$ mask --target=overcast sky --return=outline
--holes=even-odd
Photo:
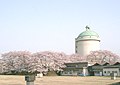
[[[32,52],[43,51],[50,51],[65,52],[66,54],[70,54],[74,53],[75,43],[75,39],[81,32],[85,31],[85,27],[86,25],[90,26],[91,30],[93,30],[98,33],[101,39],[101,50],[109,50],[115,53],[120,54],[120,0],[0,0],[0,53],[8,52],[10,51],[27,50]]]

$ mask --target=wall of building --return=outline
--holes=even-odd
[[[116,76],[120,76],[120,73],[119,68],[104,68],[103,71],[103,76],[110,76],[110,73],[114,72],[116,75]]]
[[[94,76],[102,76],[102,72],[96,71],[94,72]]]
[[[4,72],[3,71],[2,64],[0,62],[0,73]]]
[[[84,40],[82,41],[76,41],[76,44],[75,49],[76,53],[80,54],[81,56],[85,56],[89,54],[91,50],[92,51],[99,50],[100,48],[100,42],[96,40]]]

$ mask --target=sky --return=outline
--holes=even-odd
[[[32,52],[44,51],[48,51],[63,52],[67,54],[71,54],[75,52],[75,39],[81,32],[85,31],[85,26],[87,25],[93,30],[99,34],[101,40],[100,45],[101,50],[108,50],[118,54],[120,54],[120,40],[119,36],[120,32],[120,0],[0,0],[0,54],[6,52],[13,51],[26,50]]]

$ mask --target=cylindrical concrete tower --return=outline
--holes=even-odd
[[[82,32],[75,40],[75,53],[82,55],[80,56],[85,56],[89,54],[91,50],[92,51],[99,50],[100,48],[100,39],[98,34],[90,29],[87,25],[86,27],[86,31]]]

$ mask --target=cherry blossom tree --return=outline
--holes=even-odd
[[[53,52],[47,51],[43,51],[45,52],[37,52],[32,55],[32,59],[33,57],[35,61],[34,65],[35,63],[34,67],[35,65],[34,70],[36,70],[42,72],[43,71],[54,70],[54,71],[58,70],[62,70],[60,69],[64,67],[64,63],[71,62],[76,62],[80,61],[78,62],[82,61],[82,57],[81,56],[77,54],[67,55],[64,53]]]
[[[111,64],[112,64],[119,61],[120,59],[120,57],[119,56],[115,54],[110,51],[104,50],[100,50],[98,51],[93,51],[88,55],[86,56],[86,60],[89,62],[96,63],[100,63],[101,64],[107,62]]]
[[[30,55],[31,57],[31,53],[27,51],[16,51],[12,52],[13,51],[6,53],[2,54],[2,59],[4,63],[3,68],[4,66],[4,70],[8,72],[12,70],[22,71],[23,70],[30,70],[31,64],[32,63],[31,59]]]
[[[67,59],[67,55],[63,53],[59,53],[55,52],[43,51],[45,52],[38,52],[33,54],[33,57],[37,60],[36,67],[35,66],[36,70],[42,71],[45,70],[45,71],[52,70],[57,70],[62,67],[62,66]]]
[[[61,68],[65,67],[64,64],[65,63],[77,62],[86,61],[94,63],[103,63],[105,62],[114,63],[120,60],[119,56],[109,51],[103,50],[105,51],[94,51],[90,53],[90,54],[85,57],[83,57],[78,54],[74,54],[68,55],[64,53],[56,52],[52,52],[48,51],[32,53],[28,51],[13,51],[6,53],[2,54],[2,58],[4,69],[4,71],[9,72],[12,70],[19,71],[17,72],[25,71],[36,72],[34,71],[42,72],[46,72],[50,70],[55,70],[53,71],[61,70]]]

